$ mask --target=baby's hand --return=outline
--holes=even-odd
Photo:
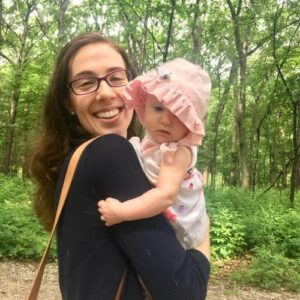
[[[103,220],[104,221],[106,226],[110,226],[116,224],[117,224],[123,221],[121,217],[120,216],[121,207],[122,203],[118,200],[113,198],[107,198],[106,201],[102,200],[98,202],[98,211],[100,212],[101,216],[101,220]]]

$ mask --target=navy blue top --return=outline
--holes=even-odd
[[[134,150],[131,145],[126,139],[116,135],[110,134],[98,138],[86,147],[80,159],[74,175],[57,230],[57,244],[59,271],[59,282],[63,300],[113,299],[122,276],[126,271],[126,277],[121,299],[126,300],[143,299],[143,293],[137,275],[139,275],[153,299],[158,300],[177,299],[196,300],[205,299],[210,268],[208,261],[203,254],[195,250],[184,250],[177,240],[173,230],[161,214],[147,219],[121,223],[107,228],[100,219],[97,207],[97,202],[110,196],[123,201],[140,195],[152,187],[143,172]],[[61,170],[57,183],[55,199],[58,199],[67,165],[70,158],[68,156]]]

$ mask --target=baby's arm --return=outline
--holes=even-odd
[[[108,226],[119,223],[123,221],[129,221],[151,217],[160,213],[173,204],[176,200],[177,193],[191,163],[192,158],[192,154],[190,149],[184,146],[178,146],[177,150],[173,153],[167,153],[162,156],[160,170],[156,187],[152,189],[140,196],[122,203],[113,198],[107,198],[106,201],[99,201],[98,205],[101,218],[105,223]]]

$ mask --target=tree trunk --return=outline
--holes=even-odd
[[[139,52],[137,49],[138,48],[137,44],[138,44],[134,34],[131,32],[127,30],[125,30],[124,35],[127,42],[127,50],[132,63],[134,67],[137,71],[138,73],[142,73],[143,70],[140,65],[138,60]],[[131,20],[128,16],[125,11],[124,3],[121,1],[119,1],[119,4],[122,9],[119,12],[119,19],[125,29],[127,24],[128,25]]]
[[[169,22],[168,30],[167,34],[167,38],[165,46],[165,49],[163,55],[163,62],[166,62],[167,60],[168,53],[169,49],[170,41],[171,41],[173,25],[175,9],[176,5],[176,0],[171,0],[171,12]]]
[[[239,15],[241,10],[242,0],[239,0],[238,7],[236,12],[230,0],[227,0],[230,9],[232,20],[234,32],[235,40],[235,44],[239,59],[240,78],[239,81],[239,101],[237,113],[237,121],[239,142],[240,158],[240,181],[241,187],[245,188],[249,188],[249,180],[248,159],[248,155],[246,139],[245,122],[246,98],[246,84],[247,54],[247,33],[243,41],[240,32]]]
[[[271,143],[269,143],[269,164],[270,168],[269,175],[269,182],[274,182],[277,176],[276,161],[276,157],[275,150],[276,146],[274,146],[274,143],[276,143],[276,139],[273,135],[271,138]]]
[[[2,33],[3,29],[3,2],[4,1],[0,0],[0,48],[1,50],[3,39]]]
[[[142,37],[141,46],[141,51],[140,67],[141,71],[144,71],[146,54],[147,52],[147,46],[146,48],[147,42],[148,24],[149,13],[151,5],[151,0],[148,0],[148,2],[146,6],[146,10],[144,19],[143,23],[144,25]]]
[[[297,157],[297,160],[294,165],[295,169],[295,189],[298,190],[300,189],[300,141],[300,95],[298,94],[297,98],[294,100],[297,101],[293,104],[295,105],[294,111],[295,109],[294,118],[294,125],[295,123],[293,130],[295,132],[296,138],[294,142],[294,156]]]
[[[299,126],[297,129],[297,123],[299,123],[298,118],[298,113],[300,109],[300,99],[295,99],[292,104],[293,104],[293,155],[294,159],[292,167],[291,181],[290,196],[290,201],[291,207],[294,207],[294,203],[295,193],[297,186],[297,182],[299,179],[299,175],[300,159],[299,154],[300,154],[299,150],[300,144],[300,131]]]
[[[198,60],[201,52],[201,37],[202,27],[200,22],[199,21],[199,14],[200,10],[199,6],[200,4],[200,0],[197,0],[194,6],[194,11],[193,24],[191,32],[192,42],[192,60],[195,62],[197,62],[197,58]]]
[[[277,10],[274,16],[273,29],[272,36],[273,52],[273,56],[277,73],[282,82],[285,89],[287,95],[290,100],[292,109],[292,135],[293,153],[291,178],[290,191],[290,203],[291,207],[294,207],[295,193],[299,179],[300,153],[299,149],[300,147],[300,129],[299,127],[300,123],[299,119],[300,115],[300,98],[299,93],[293,94],[288,82],[286,79],[282,70],[283,66],[286,61],[284,58],[280,64],[277,57],[276,39],[277,31],[277,22],[283,8],[278,6]],[[299,29],[299,25],[294,33],[295,36]],[[287,54],[291,49],[289,46],[287,49]]]
[[[233,104],[233,110],[232,129],[231,150],[231,159],[230,174],[230,178],[229,182],[231,186],[236,186],[238,185],[239,177],[239,171],[238,173],[239,167],[238,146],[238,138],[237,121],[236,123],[237,118],[235,116],[238,112],[238,94],[237,86],[235,83],[233,94],[234,94],[233,99],[234,103]]]
[[[2,170],[4,174],[8,174],[10,171],[11,164],[12,158],[12,152],[14,137],[14,129],[16,120],[17,106],[20,97],[21,77],[21,70],[20,66],[17,66],[17,68],[15,76],[15,81],[13,87],[13,93],[10,100],[10,108],[8,122],[8,127],[6,137],[6,142],[5,146],[4,159],[3,163]]]
[[[219,103],[217,106],[217,111],[216,113],[213,127],[211,131],[213,136],[210,146],[209,145],[211,156],[211,162],[209,163],[210,167],[208,171],[209,172],[211,173],[211,184],[214,188],[215,184],[216,167],[217,161],[216,163],[217,152],[218,138],[219,128],[223,114],[230,90],[231,87],[236,77],[237,66],[235,61],[233,61],[228,80],[225,84],[224,89],[222,94],[219,98]],[[219,82],[221,82],[221,78],[219,75]]]
[[[58,34],[59,41],[62,45],[65,41],[65,14],[67,9],[70,2],[70,0],[59,0],[58,3],[58,29],[59,33]]]
[[[10,108],[8,118],[8,127],[6,135],[6,142],[2,170],[4,174],[8,174],[11,168],[12,156],[12,152],[14,141],[14,129],[16,121],[17,109],[18,103],[20,98],[22,77],[23,65],[29,53],[27,50],[31,48],[31,45],[26,48],[26,44],[28,36],[29,24],[29,18],[34,9],[34,3],[29,3],[27,0],[27,9],[22,20],[22,32],[20,35],[9,27],[13,34],[17,36],[20,42],[16,57],[16,61],[15,62],[8,56],[1,52],[0,55],[6,59],[11,65],[14,69],[15,72],[14,77],[14,83],[12,89],[12,94],[10,100]]]

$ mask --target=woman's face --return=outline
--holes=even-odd
[[[83,128],[89,132],[93,136],[97,136],[112,133],[127,137],[127,130],[132,118],[133,110],[125,108],[125,104],[120,95],[124,90],[125,86],[119,87],[110,87],[105,80],[102,80],[97,91],[86,95],[75,95],[70,88],[70,110],[74,112]],[[78,79],[89,77],[98,77],[103,76],[116,69],[126,69],[125,64],[121,55],[113,48],[109,44],[103,43],[94,43],[82,47],[75,55],[70,62],[69,69],[69,82]]]

